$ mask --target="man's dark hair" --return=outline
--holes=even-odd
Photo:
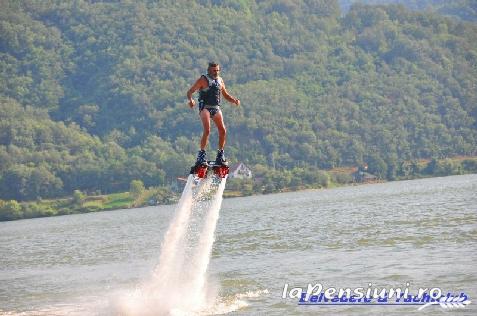
[[[208,67],[210,68],[211,67],[215,67],[219,66],[219,64],[215,62],[209,62]]]

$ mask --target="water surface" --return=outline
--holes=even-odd
[[[459,176],[405,181],[229,199],[224,200],[217,226],[216,237],[209,269],[209,285],[217,291],[216,312],[235,311],[234,315],[296,315],[309,314],[372,315],[447,314],[476,315],[477,277],[474,268],[477,262],[477,175]],[[133,291],[136,286],[149,279],[159,257],[162,238],[174,213],[174,206],[155,207],[16,221],[0,223],[0,315],[114,315],[116,302],[122,294]],[[417,312],[417,306],[299,306],[296,299],[282,299],[282,293],[285,282],[292,287],[303,287],[310,283],[320,283],[327,287],[366,287],[370,283],[375,287],[404,287],[407,281],[411,283],[410,289],[438,287],[445,291],[467,293],[473,302],[466,308],[456,311],[433,306]]]

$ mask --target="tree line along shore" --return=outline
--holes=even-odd
[[[0,200],[0,221],[6,221],[31,218],[84,213],[133,208],[156,205],[172,204],[177,202],[180,195],[181,185],[177,185],[173,191],[170,187],[154,187],[146,188],[141,180],[133,180],[130,184],[129,192],[116,193],[103,195],[99,194],[91,194],[87,195],[76,189],[71,197],[55,199],[19,202],[14,200]],[[301,190],[308,189],[330,188],[338,186],[386,181],[382,178],[374,177],[369,181],[357,179],[358,168],[350,167],[346,168],[338,168],[326,171],[320,170],[313,170],[297,169],[286,171],[258,171],[253,179],[229,179],[224,194],[225,198]],[[477,157],[454,157],[456,158],[439,160],[435,159],[410,162],[402,166],[398,177],[393,180],[415,179],[427,177],[458,175],[472,173],[477,173]]]

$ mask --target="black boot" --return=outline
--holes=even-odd
[[[205,164],[207,163],[206,156],[206,151],[204,150],[200,150],[198,153],[197,159],[196,161],[196,165],[200,165]]]
[[[222,149],[223,150],[218,150],[216,158],[216,164],[219,165],[226,165],[227,163],[227,162],[224,155],[224,150]]]

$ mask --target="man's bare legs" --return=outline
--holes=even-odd
[[[204,109],[205,110],[200,111],[200,117],[202,122],[203,128],[203,132],[200,144],[200,149],[204,151],[208,143],[208,139],[210,134],[210,114],[208,110]]]
[[[218,111],[212,118],[212,119],[217,127],[218,128],[219,140],[218,148],[219,150],[223,150],[225,145],[226,139],[226,129],[224,124],[222,112]]]
[[[202,122],[203,128],[203,132],[200,144],[200,149],[203,150],[207,147],[209,135],[210,135],[210,118],[211,120],[210,114],[208,110],[205,109],[200,112],[200,117]],[[223,150],[226,140],[226,129],[224,124],[222,112],[218,111],[212,118],[212,119],[217,127],[219,136],[219,140],[218,149]]]
[[[201,148],[198,157],[198,161],[206,161],[206,156],[205,149],[207,146],[210,133],[210,118],[211,120],[210,112],[205,109],[200,112],[200,117],[202,122],[203,128],[203,132],[200,144]],[[226,129],[224,124],[222,112],[218,111],[212,118],[212,119],[217,127],[219,136],[218,152],[217,154],[216,161],[220,161],[221,163],[225,162],[224,154],[223,150],[225,145],[226,139]]]

